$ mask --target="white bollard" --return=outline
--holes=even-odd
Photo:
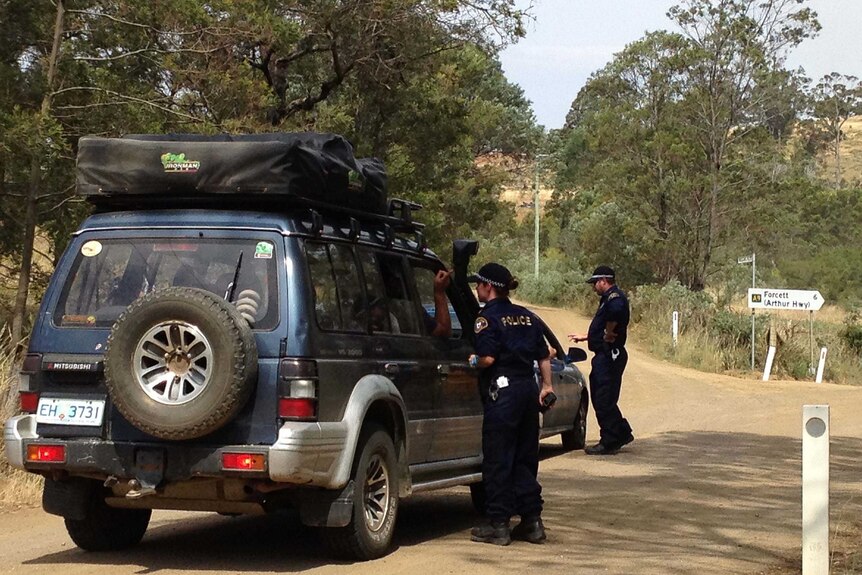
[[[773,363],[776,352],[776,346],[769,346],[763,374],[762,381],[768,381],[770,376]]]
[[[679,326],[679,311],[673,311],[672,316],[672,328],[673,346],[676,347],[678,342]]]
[[[825,365],[825,361],[827,353],[827,347],[821,348],[819,361],[816,376],[815,383],[822,383]]]
[[[803,405],[802,476],[802,575],[828,575],[830,567],[829,546],[829,441],[830,431],[829,405]]]

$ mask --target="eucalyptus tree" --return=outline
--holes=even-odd
[[[827,134],[834,160],[834,188],[840,188],[842,179],[841,162],[841,143],[844,138],[843,128],[848,119],[862,112],[862,85],[858,78],[833,72],[821,78],[819,82],[813,87],[811,98],[812,104],[812,115],[822,131]]]
[[[146,131],[256,131],[276,129],[328,129],[341,126],[352,116],[349,96],[359,87],[377,94],[415,90],[430,76],[445,84],[450,78],[443,55],[475,46],[492,59],[497,49],[523,35],[526,13],[512,0],[325,0],[215,0],[203,3],[192,0],[174,0],[170,3],[115,0],[9,0],[0,4],[1,79],[12,78],[14,88],[2,86],[0,168],[9,221],[16,223],[17,240],[0,244],[16,248],[18,284],[12,323],[13,339],[19,341],[23,332],[36,226],[61,237],[75,221],[81,208],[69,202],[77,137],[89,133],[109,135]],[[445,131],[448,108],[458,108],[460,86],[446,92],[435,120]],[[472,137],[481,131],[466,124],[463,132],[437,142],[443,146],[455,141],[467,151],[473,149]],[[410,124],[405,123],[391,133],[403,137],[409,133]],[[430,142],[431,158],[440,153]]]
[[[692,144],[695,136],[678,109],[685,95],[687,61],[682,56],[687,42],[679,35],[659,31],[629,45],[604,68],[594,74],[576,99],[568,116],[557,205],[563,208],[562,195],[567,193],[589,199],[590,205],[576,199],[580,213],[578,226],[585,251],[612,250],[608,253],[593,253],[588,257],[617,262],[645,281],[665,280],[687,275],[692,222],[696,221],[701,205],[685,198],[698,179],[698,157]],[[613,217],[614,234],[602,233],[599,220]],[[608,241],[610,234],[621,244],[616,248]],[[584,188],[593,192],[584,196]],[[614,203],[615,209],[604,205]]]
[[[695,132],[702,155],[707,162],[706,203],[708,209],[699,241],[693,246],[697,267],[691,286],[701,289],[705,284],[715,250],[732,221],[728,216],[740,203],[734,192],[734,182],[726,176],[724,168],[752,131],[759,129],[765,124],[771,107],[775,72],[783,68],[788,51],[819,30],[816,14],[805,6],[805,0],[687,0],[670,10],[669,15],[679,26],[689,42],[687,58],[689,62],[686,102],[689,108],[689,120]]]
[[[703,289],[709,275],[721,266],[713,261],[717,251],[732,250],[755,241],[763,230],[762,215],[774,216],[774,207],[768,199],[782,189],[777,177],[782,156],[780,141],[785,140],[799,107],[799,78],[782,67],[787,51],[818,29],[814,14],[802,6],[804,0],[687,0],[669,11],[681,33],[653,33],[626,47],[606,67],[593,75],[575,100],[567,120],[565,144],[566,168],[560,173],[562,185],[581,194],[585,187],[593,191],[585,197],[599,205],[613,202],[626,225],[618,232],[631,236],[614,252],[629,265],[649,266],[639,274],[663,281],[675,276],[692,289]],[[582,200],[572,200],[584,211],[579,220],[592,216]]]

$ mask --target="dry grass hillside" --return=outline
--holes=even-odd
[[[554,176],[541,163],[537,164],[531,160],[523,160],[499,154],[488,154],[477,160],[477,166],[492,166],[506,171],[510,177],[508,185],[504,186],[500,196],[500,200],[514,205],[516,213],[520,218],[533,213],[533,199],[536,187],[538,187],[540,208],[544,209],[551,197],[553,190],[548,181]]]
[[[841,164],[842,178],[845,182],[858,184],[862,183],[862,116],[856,116],[846,122],[843,129],[846,138],[841,145]],[[821,177],[828,179],[833,178],[835,161],[832,153],[823,153],[820,159]]]
[[[500,200],[513,204],[519,217],[531,216],[533,212],[533,199],[536,187],[538,187],[540,208],[544,209],[551,197],[553,192],[550,182],[552,175],[539,163],[538,180],[536,176],[536,164],[531,161],[521,161],[501,155],[483,156],[479,165],[493,165],[507,171],[511,176],[510,183],[504,187],[500,196]],[[844,127],[845,139],[841,145],[841,169],[843,182],[852,185],[862,185],[862,116],[857,116],[847,121]],[[818,158],[818,177],[830,182],[834,177],[835,158],[831,152],[823,151]]]

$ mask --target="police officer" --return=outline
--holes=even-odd
[[[614,270],[607,266],[598,266],[588,281],[600,298],[600,303],[587,334],[570,334],[569,338],[574,342],[587,341],[588,348],[595,353],[590,374],[590,393],[600,430],[600,441],[584,450],[589,455],[609,455],[617,453],[623,446],[633,441],[632,429],[617,405],[619,399],[623,375],[628,357],[625,346],[630,315],[629,304],[625,293],[616,285]]]
[[[496,263],[488,263],[467,279],[475,284],[479,301],[486,304],[477,317],[474,329],[476,354],[469,356],[470,365],[481,369],[479,380],[484,409],[483,432],[483,479],[486,496],[486,516],[488,521],[472,529],[471,540],[507,546],[513,537],[541,544],[546,538],[541,518],[542,506],[541,487],[537,480],[539,437],[539,409],[546,397],[553,397],[549,351],[544,339],[542,322],[532,312],[511,302],[507,294],[519,284],[506,267]],[[537,360],[542,380],[541,390],[536,385],[534,364]],[[521,522],[510,531],[510,518],[520,514]]]

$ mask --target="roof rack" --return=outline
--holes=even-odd
[[[351,234],[359,235],[360,223],[367,222],[390,226],[394,232],[414,235],[424,230],[425,224],[412,219],[412,213],[422,208],[421,204],[399,199],[390,199],[389,215],[364,211],[298,196],[280,196],[276,198],[254,194],[230,194],[195,196],[189,195],[161,196],[144,196],[116,195],[105,193],[100,196],[91,196],[86,199],[95,206],[98,212],[125,210],[158,209],[203,209],[257,211],[280,213],[292,210],[306,208],[316,213],[342,215],[357,223],[351,225]]]

